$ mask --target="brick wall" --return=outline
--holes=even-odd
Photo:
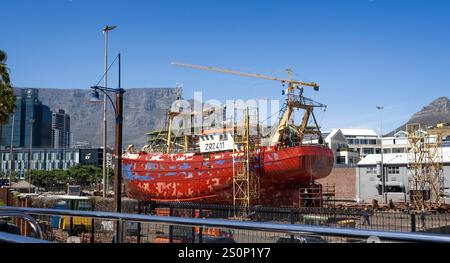
[[[5,205],[9,205],[9,206],[13,205],[13,196],[10,190],[6,188],[0,188],[0,203],[3,203]]]
[[[335,185],[336,199],[353,200],[356,198],[356,168],[333,168],[331,174],[327,177],[323,179],[317,181],[323,185]]]

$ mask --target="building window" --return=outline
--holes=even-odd
[[[399,174],[399,167],[397,166],[395,167],[388,167],[387,172],[388,170],[388,174]]]
[[[345,156],[337,156],[336,159],[336,163],[339,164],[345,164],[346,159]]]
[[[364,154],[373,154],[374,153],[374,149],[372,148],[364,148],[363,151]]]
[[[377,174],[377,168],[375,167],[368,167],[366,171],[367,174]]]
[[[393,148],[392,151],[394,153],[405,153],[406,152],[404,148]]]
[[[385,190],[386,192],[399,193],[405,192],[405,188],[403,186],[399,186],[400,185],[396,186],[386,186],[386,190]]]

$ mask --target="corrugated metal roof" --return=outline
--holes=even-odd
[[[379,136],[373,130],[367,129],[340,129],[345,136]],[[337,129],[332,129],[332,133],[335,130],[339,130]]]
[[[16,189],[21,189],[30,188],[31,185],[31,188],[35,188],[35,186],[26,181],[22,180],[23,181],[18,181],[17,183],[13,183],[11,186],[11,188]]]
[[[406,165],[408,162],[408,153],[391,153],[389,154],[384,154],[383,157],[383,163],[386,164],[401,164]],[[376,165],[378,163],[376,162],[381,162],[381,154],[372,154],[368,155],[358,163],[358,166],[372,165]],[[450,148],[446,147],[444,147],[443,149],[442,147],[443,162],[446,163],[450,163]]]
[[[335,136],[335,134],[341,129],[332,129],[331,131],[327,132],[327,136],[325,138],[326,141],[330,140],[331,138]]]

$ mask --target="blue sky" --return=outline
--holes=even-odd
[[[101,29],[106,25],[118,25],[117,29],[110,33],[110,58],[121,51],[123,58],[123,88],[154,87],[174,87],[177,82],[183,83],[185,97],[192,97],[194,91],[202,90],[206,99],[242,99],[259,98],[280,99],[282,87],[276,82],[181,68],[170,65],[171,61],[213,66],[286,77],[285,68],[294,69],[296,79],[320,82],[320,92],[307,92],[310,97],[329,106],[327,111],[318,113],[318,119],[324,130],[335,127],[371,128],[378,131],[380,116],[374,106],[384,105],[384,130],[391,130],[403,123],[415,112],[436,98],[449,95],[450,49],[450,0],[356,0],[264,1],[252,0],[200,1],[160,1],[24,0],[2,0],[2,25],[0,29],[0,48],[8,53],[12,79],[14,86],[61,88],[87,88],[96,83],[102,74],[104,45]],[[115,73],[111,72],[111,85],[116,83]]]

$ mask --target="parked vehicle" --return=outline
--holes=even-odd
[[[91,231],[93,226],[92,225],[92,221],[90,218],[82,217],[55,216],[54,216],[53,215],[51,220],[53,228],[58,228],[63,230],[68,231],[72,230],[72,235],[78,235],[84,232]],[[54,196],[55,199],[56,197],[59,201],[55,204],[54,209],[77,210],[92,211],[92,205],[88,197],[62,195],[60,196]]]
[[[283,236],[277,239],[276,243],[328,243],[327,241],[320,237],[316,236],[308,236],[304,235],[306,236],[295,236],[292,238],[289,236]]]

